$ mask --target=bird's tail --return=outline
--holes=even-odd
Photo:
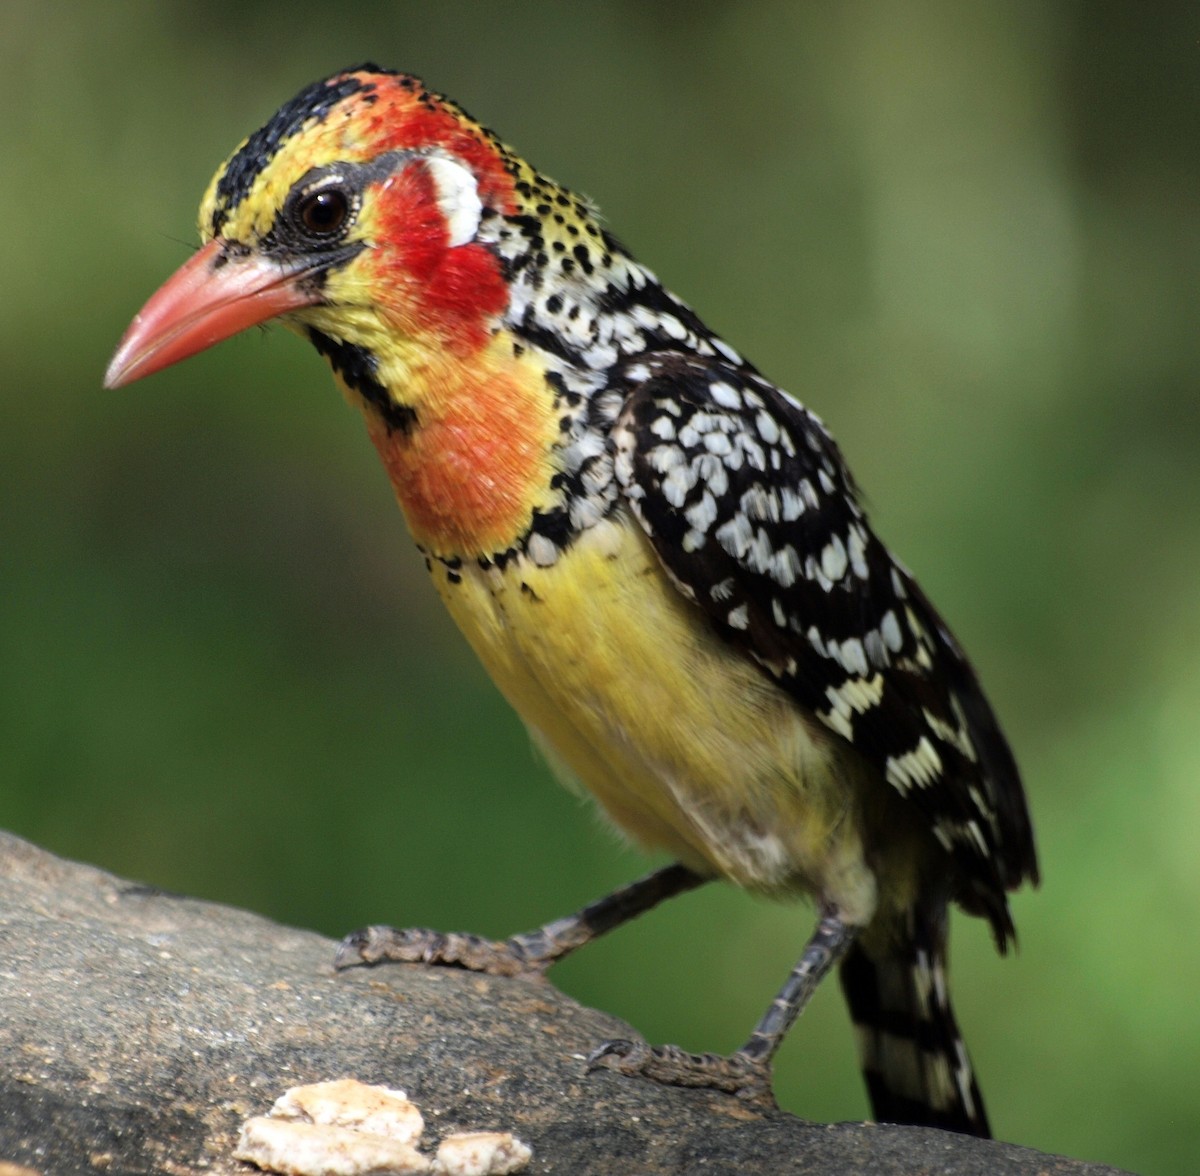
[[[980,1091],[950,1003],[946,975],[946,911],[942,910],[913,910],[901,935],[890,937],[885,948],[856,942],[840,966],[841,981],[858,1039],[860,1059],[875,1119],[881,1122],[929,1126],[987,1138],[991,1135]]]

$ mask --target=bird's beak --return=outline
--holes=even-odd
[[[116,388],[153,373],[193,355],[245,329],[320,301],[320,295],[311,284],[303,281],[305,269],[288,267],[257,253],[231,252],[226,242],[216,238],[202,247],[152,295],[127,329],[105,374],[105,388]]]

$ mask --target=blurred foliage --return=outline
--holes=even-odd
[[[999,1133],[1022,1143],[1156,1173],[1193,1172],[1200,1143],[1200,1017],[1193,988],[1200,975],[1200,672],[1200,410],[1198,362],[1200,7],[1182,3],[787,3],[360,3],[164,1],[38,4],[9,0],[0,11],[0,274],[0,593],[0,823],[51,848],[167,888],[240,904],[332,934],[383,919],[505,934],[562,913],[646,868],[551,779],[439,610],[354,415],[339,402],[321,360],[282,330],[242,338],[121,394],[100,394],[99,375],[129,315],[189,250],[200,191],[226,152],[305,82],[362,59],[408,68],[456,97],[549,173],[597,198],[621,237],[739,348],[828,419],[868,493],[877,527],[918,573],[974,655],[1023,763],[1037,819],[1046,885],[1016,899],[1021,954],[1002,962],[972,920],[956,922],[957,1000]],[[575,996],[625,1016],[651,1038],[718,1050],[737,1045],[798,953],[812,916],[715,887],[671,904],[564,965],[555,978]],[[783,1049],[778,1084],[784,1105],[813,1118],[847,1119],[867,1113],[844,1011],[832,983]]]

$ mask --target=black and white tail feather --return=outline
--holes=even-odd
[[[924,1125],[988,1138],[991,1132],[979,1087],[950,1002],[946,971],[946,909],[936,914],[927,909],[913,909],[903,939],[875,955],[861,940],[852,946],[840,967],[840,979],[855,1030],[861,1065],[875,1119],[880,1122]]]

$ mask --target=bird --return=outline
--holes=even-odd
[[[510,976],[539,976],[555,961],[666,899],[718,878],[771,899],[810,898],[818,920],[795,966],[741,1048],[725,1056],[622,1040],[598,1044],[586,1068],[717,1091],[772,1107],[772,1063],[781,1042],[828,972],[839,972],[874,1118],[989,1137],[988,1117],[948,993],[948,916],[952,904],[986,921],[1001,954],[1016,938],[1008,894],[1040,878],[1031,820],[1016,761],[970,662],[914,578],[871,529],[854,477],[823,421],[716,334],[610,233],[591,202],[540,173],[456,103],[412,75],[367,63],[310,83],[239,145],[213,177],[200,206],[201,247],[153,294],[121,340],[104,379],[110,389],[141,379],[253,326],[278,321],[310,340],[363,420],[436,591],[493,680],[565,783],[585,790],[626,838],[670,863],[565,917],[503,941],[420,928],[367,927],[344,940],[337,963],[423,962]]]

